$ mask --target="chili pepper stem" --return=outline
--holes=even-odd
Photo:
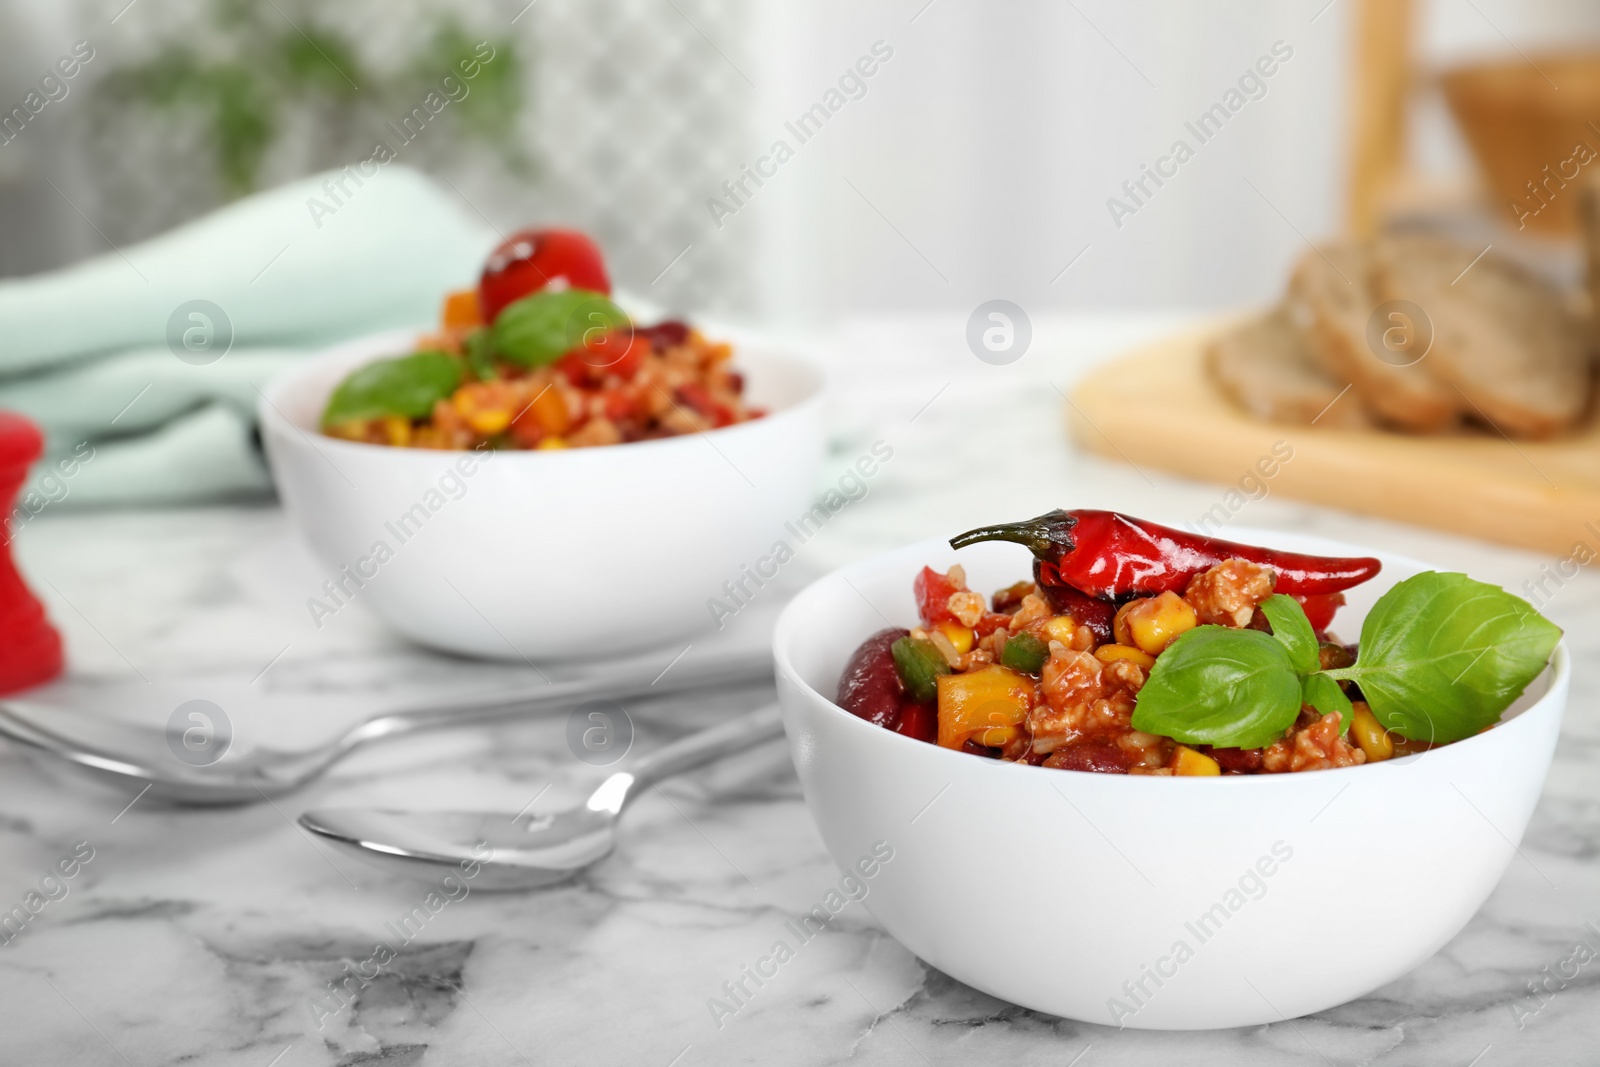
[[[1030,520],[977,528],[951,538],[949,542],[953,548],[959,549],[978,542],[999,540],[1020,544],[1029,549],[1038,559],[1054,563],[1062,553],[1073,548],[1070,532],[1078,520],[1065,511],[1057,510]]]

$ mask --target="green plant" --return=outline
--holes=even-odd
[[[371,152],[371,134],[388,115],[410,110],[485,39],[496,55],[470,84],[470,91],[440,116],[455,125],[462,135],[490,146],[513,172],[526,173],[529,164],[514,135],[523,104],[523,67],[515,41],[504,36],[474,37],[455,17],[441,17],[431,38],[417,53],[385,71],[363,63],[356,42],[341,33],[318,25],[310,9],[302,7],[287,15],[274,6],[240,0],[212,0],[209,26],[198,35],[185,27],[185,38],[166,41],[150,57],[115,69],[94,88],[99,108],[119,112],[133,105],[196,118],[204,125],[220,186],[231,197],[256,189],[265,157],[284,130],[287,108],[313,106],[327,114],[330,124],[346,134],[348,152]]]

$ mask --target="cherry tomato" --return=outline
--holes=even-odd
[[[594,241],[580,231],[560,229],[525,229],[513,235],[494,250],[486,262],[479,284],[479,302],[481,314],[485,323],[492,323],[507,305],[563,279],[569,287],[589,290],[609,295],[611,290],[602,255]]]

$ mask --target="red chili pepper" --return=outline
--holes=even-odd
[[[1294,597],[1301,605],[1313,629],[1319,632],[1324,632],[1329,628],[1336,612],[1346,602],[1343,593],[1312,595],[1301,594]]]
[[[1062,583],[1095,597],[1157,594],[1166,591],[1182,592],[1196,575],[1227,559],[1238,558],[1272,568],[1277,574],[1276,592],[1310,597],[1339,592],[1371,579],[1380,571],[1380,561],[1371,557],[1337,558],[1278,551],[1201,536],[1107,511],[1093,510],[1055,511],[1028,521],[975,529],[950,540],[957,549],[980,541],[1003,540],[1026,545],[1040,562],[1051,564]]]

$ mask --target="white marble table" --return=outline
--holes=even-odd
[[[1600,718],[1596,716],[1597,576],[1583,573],[1562,588],[1547,609],[1567,629],[1577,660],[1573,702],[1548,786],[1516,862],[1468,929],[1415,972],[1355,1003],[1291,1023],[1216,1033],[1142,1033],[1045,1017],[992,999],[920,964],[854,903],[719,1028],[707,1004],[836,881],[780,746],[648,795],[631,811],[622,850],[572,886],[525,895],[478,892],[444,903],[350,1006],[332,1012],[326,988],[362,963],[431,889],[378,872],[311,842],[290,821],[308,806],[342,802],[444,807],[546,807],[575,795],[597,775],[568,753],[562,720],[463,731],[373,749],[305,793],[236,811],[180,811],[48,773],[0,748],[0,913],[21,902],[80,841],[94,855],[0,951],[0,1064],[488,1064],[963,1063],[1474,1064],[1591,1062],[1600,1030],[1600,962],[1536,999],[1529,985],[1557,972],[1580,938],[1599,948],[1600,838]],[[240,739],[309,737],[379,704],[530,681],[529,667],[468,664],[406,646],[357,605],[317,631],[303,604],[322,579],[277,508],[261,505],[142,513],[48,511],[18,536],[19,556],[69,640],[73,697],[110,704],[208,698],[231,711]],[[854,386],[838,407],[836,457],[844,464],[875,439],[891,442],[895,457],[783,573],[787,590],[840,563],[909,540],[1064,505],[1109,506],[1177,523],[1201,515],[1223,490],[1081,455],[1065,439],[1057,389],[1106,352],[1162,323],[1039,322],[1033,353],[1011,368],[982,366],[964,349],[960,323],[878,323],[845,331],[832,350]],[[1266,497],[1243,508],[1238,524],[1313,531],[1414,554],[1517,589],[1546,561],[1534,555]],[[642,746],[680,735],[764,698],[756,691],[632,706]],[[743,640],[758,642],[785,590],[773,587],[738,622]],[[1364,911],[1344,916],[1352,925],[1385,921]]]

